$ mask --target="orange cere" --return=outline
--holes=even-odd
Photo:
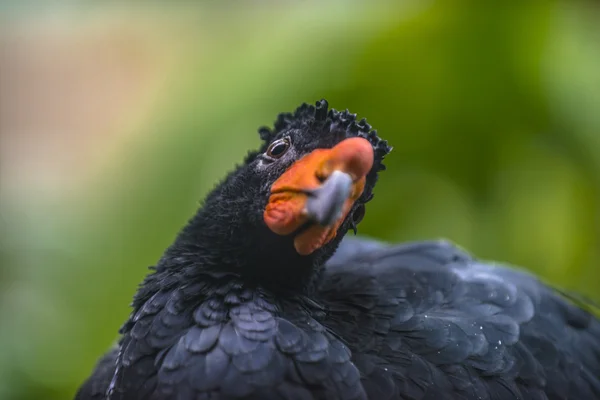
[[[302,255],[308,255],[324,245],[334,238],[339,227],[356,201],[363,192],[367,175],[373,166],[374,158],[373,148],[369,141],[363,138],[355,137],[344,140],[330,149],[317,149],[302,158],[289,167],[271,187],[271,195],[264,213],[264,221],[273,232],[280,235],[288,235],[293,233],[309,221],[306,210],[306,202],[311,191],[320,187],[335,170],[348,174],[352,180],[352,187],[350,195],[344,203],[341,216],[331,226],[322,226],[315,223],[297,235],[294,239],[295,250]]]

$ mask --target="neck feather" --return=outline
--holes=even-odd
[[[228,216],[214,212],[209,206],[201,209],[182,231],[157,265],[157,273],[164,273],[186,279],[202,280],[209,274],[230,274],[238,277],[247,284],[264,288],[272,292],[279,292],[291,295],[309,293],[312,289],[325,258],[323,250],[309,256],[301,256],[294,249],[292,236],[278,236],[270,231],[262,221],[254,220],[248,213],[244,215]]]

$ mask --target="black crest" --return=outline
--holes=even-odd
[[[274,124],[274,129],[263,127],[259,129],[259,133],[262,140],[267,144],[271,142],[280,132],[291,130],[308,130],[331,134],[343,135],[348,138],[351,137],[362,137],[368,140],[372,144],[375,154],[374,171],[386,170],[382,160],[393,149],[388,144],[386,140],[381,139],[365,118],[357,122],[357,114],[350,113],[348,109],[344,111],[339,111],[328,108],[328,102],[324,99],[316,102],[314,106],[304,103],[297,108],[293,113],[280,113]]]

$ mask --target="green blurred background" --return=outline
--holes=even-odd
[[[554,284],[600,299],[600,70],[600,2],[566,0],[493,5],[474,2],[393,1],[345,2],[289,1],[217,2],[16,2],[0,4],[0,236],[0,399],[68,399],[90,371],[96,359],[115,339],[137,285],[211,187],[258,142],[256,127],[271,123],[279,112],[326,97],[332,106],[364,115],[394,147],[360,233],[391,241],[447,237],[484,258],[522,265]]]

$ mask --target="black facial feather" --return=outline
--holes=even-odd
[[[328,102],[324,99],[316,102],[314,106],[303,102],[292,114],[288,112],[279,114],[274,124],[274,130],[264,126],[259,129],[259,134],[264,143],[259,151],[248,158],[253,159],[259,152],[264,152],[271,142],[290,132],[301,132],[303,136],[321,138],[327,135],[333,139],[332,144],[335,144],[344,139],[354,137],[361,137],[366,139],[372,144],[374,151],[374,163],[370,172],[367,176],[367,183],[363,193],[357,202],[355,208],[360,204],[364,204],[373,198],[373,189],[378,179],[378,172],[386,169],[383,161],[385,157],[392,149],[386,140],[381,139],[365,118],[357,122],[357,114],[350,113],[348,109],[344,111],[338,111],[334,109],[328,109]],[[351,228],[356,231],[356,225],[352,222]]]
[[[344,111],[338,111],[334,109],[328,109],[328,102],[323,99],[316,102],[315,106],[304,103],[296,109],[294,113],[280,113],[274,124],[274,130],[264,126],[259,129],[259,135],[264,142],[262,150],[266,149],[267,145],[280,136],[282,132],[287,132],[297,130],[335,136],[339,141],[345,138],[362,137],[368,140],[373,146],[375,154],[374,172],[385,170],[383,160],[392,149],[385,140],[381,139],[365,118],[357,122],[357,114],[350,113],[348,109]]]

